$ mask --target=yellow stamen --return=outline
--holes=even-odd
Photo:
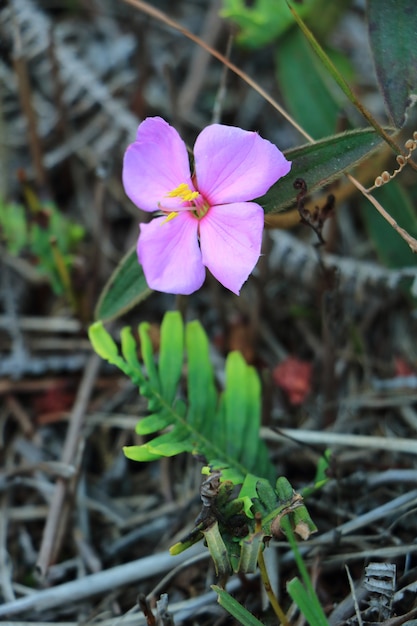
[[[168,193],[166,197],[178,197],[185,201],[191,201],[195,199],[199,196],[199,191],[192,191],[189,186],[189,185],[185,183],[181,183],[178,187]]]
[[[161,224],[162,225],[170,221],[176,217],[180,213],[173,211],[167,215],[165,219]]]

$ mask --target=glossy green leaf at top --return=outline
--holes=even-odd
[[[266,213],[283,211],[294,204],[298,193],[293,186],[295,180],[300,177],[306,181],[309,193],[324,186],[337,178],[357,165],[381,144],[381,139],[373,129],[351,131],[336,135],[290,150],[285,153],[286,158],[292,162],[291,171],[284,178],[279,180],[264,196],[256,201],[264,208]]]
[[[145,279],[142,268],[137,259],[136,247],[133,247],[122,259],[105,286],[98,302],[95,312],[95,319],[100,319],[104,321],[108,321],[116,318],[122,315],[128,311],[134,306],[148,297],[153,292],[148,286]]]
[[[415,0],[367,0],[369,38],[379,84],[389,113],[395,125],[400,128],[404,125],[406,108],[411,104],[410,95],[417,95],[417,6]]]

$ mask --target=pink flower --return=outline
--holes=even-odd
[[[226,287],[237,294],[256,264],[260,255],[264,220],[263,208],[250,200],[261,196],[281,177],[289,172],[291,165],[274,145],[257,134],[234,127],[216,124],[206,127],[197,138],[194,149],[195,173],[191,174],[187,149],[176,130],[160,117],[146,118],[139,126],[135,142],[128,147],[124,157],[123,182],[127,196],[142,210],[150,212],[160,211],[163,215],[146,224],[141,224],[137,250],[149,288],[168,293],[189,294],[202,287],[205,277],[205,266]]]

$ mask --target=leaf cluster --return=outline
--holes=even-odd
[[[137,434],[148,437],[147,443],[137,446],[129,446],[124,449],[127,458],[138,461],[151,461],[185,452],[205,458],[213,469],[222,468],[222,480],[232,480],[234,484],[242,483],[249,472],[270,480],[274,473],[264,442],[259,438],[261,403],[261,391],[259,378],[254,368],[247,365],[240,353],[232,351],[226,359],[226,382],[224,391],[218,392],[210,359],[208,339],[200,323],[195,320],[184,325],[179,312],[167,312],[162,323],[158,363],[155,359],[148,323],[141,323],[138,330],[143,368],[138,358],[138,348],[130,328],[124,328],[121,333],[121,354],[116,344],[99,321],[90,328],[89,336],[94,348],[99,355],[124,371],[139,388],[141,395],[147,398],[149,414],[138,422],[136,429]],[[183,369],[186,368],[186,390],[181,387]]]
[[[50,202],[40,205],[39,201],[32,191],[27,209],[21,204],[3,202],[0,198],[0,235],[9,253],[14,256],[24,253],[35,260],[37,269],[40,274],[46,275],[55,293],[60,294],[65,290],[60,273],[57,267],[56,254],[67,269],[71,267],[73,251],[84,236],[84,230],[81,225],[75,223],[65,218],[56,206]],[[54,249],[57,251],[54,255]]]

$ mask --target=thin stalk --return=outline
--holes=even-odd
[[[271,586],[262,550],[260,550],[258,556],[258,563],[262,581],[269,600],[272,608],[283,626],[291,626],[285,614],[280,605],[278,600],[273,591]]]

